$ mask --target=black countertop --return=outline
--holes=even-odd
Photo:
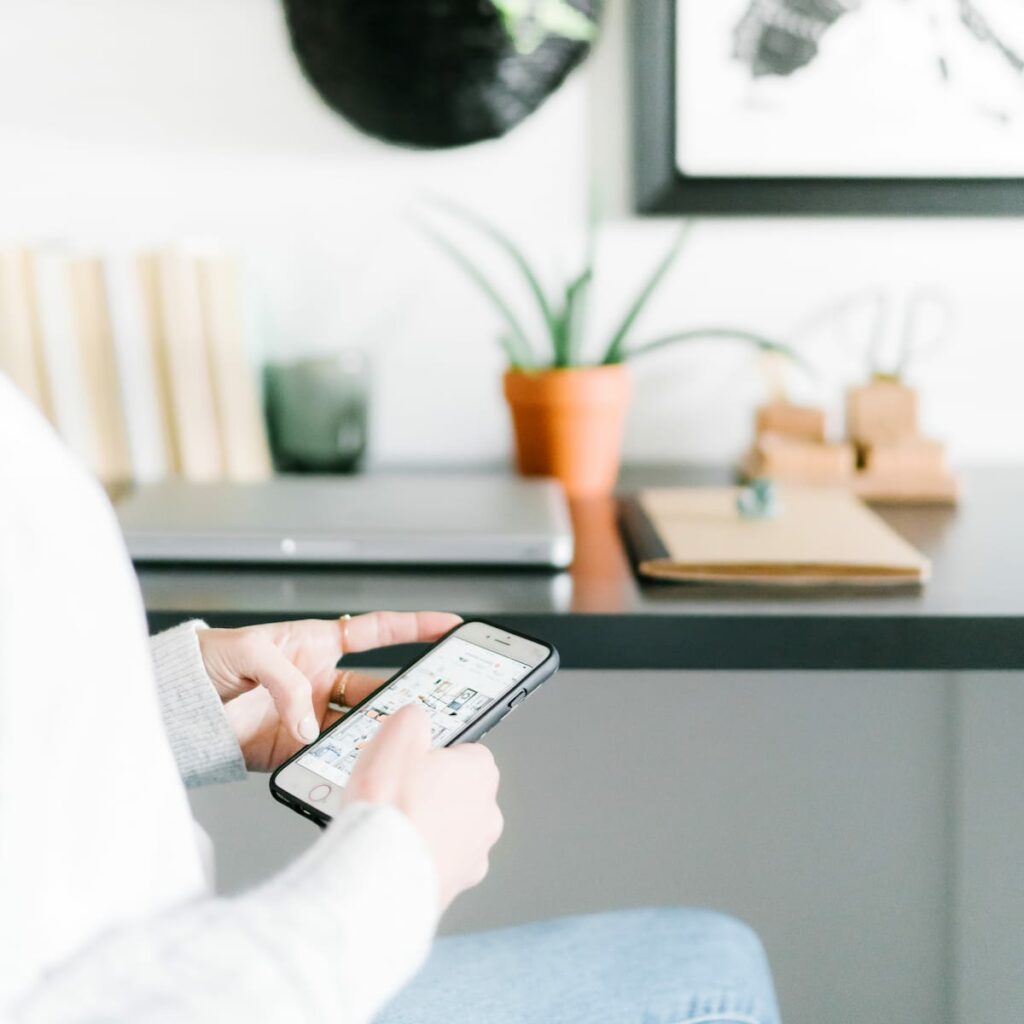
[[[494,619],[548,639],[559,648],[565,668],[732,669],[904,669],[951,670],[1024,668],[1024,544],[1017,535],[1024,507],[1024,467],[994,467],[964,472],[963,500],[959,508],[876,506],[882,517],[934,560],[932,579],[919,589],[763,591],[738,587],[645,583],[635,578],[618,533],[614,498],[579,502],[572,506],[578,557],[569,573],[493,570],[307,569],[144,567],[139,574],[152,630],[160,629],[188,617],[203,617],[212,624],[228,625],[387,608],[402,610],[435,608]],[[720,482],[728,478],[724,471],[637,467],[624,471],[620,491],[651,485]],[[409,652],[393,651],[361,658],[363,664],[393,665],[405,660]]]

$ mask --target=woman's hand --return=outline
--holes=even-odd
[[[442,911],[461,892],[480,883],[488,872],[490,851],[502,832],[503,820],[497,802],[499,774],[490,751],[476,743],[432,750],[429,717],[423,708],[410,704],[387,718],[358,758],[344,795],[345,801],[390,804],[404,813],[419,832],[432,855],[438,873]]]
[[[382,683],[377,677],[338,669],[338,662],[344,654],[398,644],[434,641],[461,621],[456,615],[434,612],[405,613],[377,612],[351,618],[286,622],[231,629],[201,629],[197,635],[206,670],[222,700],[250,771],[270,771],[316,737],[339,716],[328,707],[332,694],[343,685],[347,705],[357,704]]]

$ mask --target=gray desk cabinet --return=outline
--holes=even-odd
[[[1024,470],[985,469],[967,473],[964,501],[958,510],[893,508],[881,514],[934,559],[934,579],[920,591],[794,594],[641,584],[634,578],[616,529],[613,501],[591,501],[574,507],[579,556],[570,574],[305,570],[145,568],[140,575],[152,629],[195,615],[225,625],[384,608],[439,608],[495,618],[546,637],[560,647],[567,672],[488,738],[502,767],[506,830],[487,884],[460,900],[445,920],[446,930],[481,928],[542,916],[648,903],[712,905],[749,920],[762,935],[774,963],[786,1024],[811,1024],[898,1020],[903,1024],[1024,1019],[1024,900],[1018,876],[1024,853],[1024,749],[1019,740],[1024,713],[1024,685],[1015,670],[1024,668],[1024,542],[1017,536],[1024,502]],[[217,840],[222,882],[231,890],[265,875],[312,841],[316,831],[268,800],[264,777],[191,795],[197,814]],[[724,478],[720,473],[627,472],[624,487]],[[392,650],[363,661],[393,667],[410,652]]]

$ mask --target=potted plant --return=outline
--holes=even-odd
[[[691,225],[685,224],[619,322],[600,347],[597,358],[588,361],[585,351],[588,306],[595,272],[595,225],[592,218],[583,268],[555,295],[549,296],[523,252],[498,228],[462,207],[446,201],[436,205],[472,227],[505,254],[519,271],[539,312],[541,325],[536,344],[513,305],[461,249],[434,227],[421,221],[421,229],[461,268],[491,302],[504,324],[499,340],[510,364],[504,376],[504,393],[510,408],[516,441],[517,464],[520,474],[551,476],[560,480],[571,498],[599,496],[612,492],[618,475],[625,419],[631,395],[631,379],[626,363],[664,347],[698,339],[727,338],[751,344],[761,350],[797,358],[788,347],[753,332],[727,327],[698,328],[678,331],[640,342],[632,341],[638,319],[684,247]]]

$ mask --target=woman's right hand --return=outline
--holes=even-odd
[[[476,743],[432,750],[429,717],[423,709],[410,704],[388,718],[358,758],[345,793],[345,801],[389,804],[404,812],[422,836],[433,857],[438,871],[442,911],[462,892],[480,883],[487,874],[489,853],[502,832],[503,820],[496,800],[499,774],[490,750]]]

